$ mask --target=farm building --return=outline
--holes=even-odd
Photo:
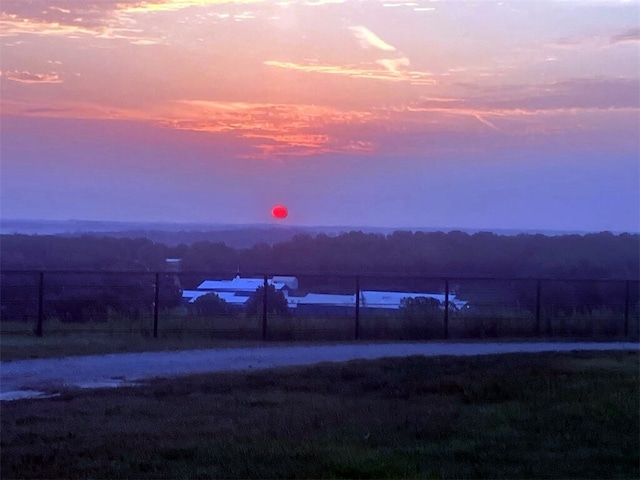
[[[196,290],[184,290],[182,294],[182,298],[189,303],[193,303],[199,298],[210,293],[214,293],[228,304],[236,306],[244,306],[249,299],[260,287],[264,285],[264,279],[260,278],[242,278],[239,275],[230,280],[205,280],[198,286]],[[298,286],[296,277],[275,276],[267,280],[268,285],[272,285],[277,291],[281,291],[286,294],[289,289],[297,289]]]
[[[302,295],[294,295],[299,285],[296,277],[275,276],[268,279],[267,283],[283,294],[290,310],[294,312],[319,315],[324,314],[349,313],[356,307],[356,294],[340,294],[308,293]],[[264,278],[244,278],[237,276],[230,280],[205,280],[194,290],[183,290],[183,299],[189,303],[193,303],[201,296],[214,293],[230,305],[243,306],[248,300],[264,283]],[[444,309],[445,294],[436,293],[362,290],[360,294],[359,302],[362,309],[397,311],[401,308],[402,300],[408,298],[431,298],[438,301]],[[467,302],[459,299],[454,295],[449,295],[450,308],[460,309],[466,306]]]

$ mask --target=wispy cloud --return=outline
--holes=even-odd
[[[627,30],[627,31],[614,35],[609,39],[611,44],[623,43],[636,42],[640,42],[640,28],[636,27]]]
[[[539,84],[509,85],[482,89],[477,103],[487,108],[503,109],[520,108],[539,111],[562,109],[601,109],[605,110],[625,108],[640,108],[640,93],[636,78],[614,78],[597,77],[593,78],[579,78]]]
[[[473,116],[480,122],[485,125],[486,125],[495,130],[499,130],[495,125],[486,119],[480,114],[479,113],[475,113]]]
[[[313,149],[319,149],[329,141],[329,137],[327,135],[317,134],[284,134],[249,133],[242,135],[245,138],[267,139],[286,144],[292,147],[303,147]]]
[[[154,1],[143,1],[131,2],[122,9],[128,13],[139,13],[162,12],[178,11],[184,9],[194,7],[202,7],[212,5],[241,4],[263,3],[267,0],[156,0]]]
[[[341,4],[345,2],[347,0],[304,0],[302,4],[309,6],[319,6],[335,4]]]
[[[405,57],[400,58],[390,59],[380,59],[375,62],[380,65],[388,71],[395,74],[400,74],[404,70],[405,70],[409,67],[410,63],[409,59]]]
[[[26,84],[53,84],[62,83],[62,80],[57,73],[33,73],[26,71],[0,71],[0,77],[13,81]]]
[[[176,11],[193,7],[198,7],[235,4],[263,3],[267,0],[3,0],[0,6],[0,11],[10,16],[46,22],[56,22],[62,24],[82,23],[86,26],[105,25],[117,12],[128,13],[147,13],[167,11]]]
[[[135,121],[154,124],[164,128],[226,136],[245,140],[255,153],[247,156],[259,158],[296,155],[303,156],[340,152],[366,152],[372,148],[369,139],[359,138],[355,129],[358,125],[363,126],[373,121],[374,113],[365,111],[347,110],[311,105],[229,102],[220,102],[204,100],[178,101],[139,110],[119,108],[107,108],[94,104],[76,104],[62,103],[43,109],[24,102],[2,102],[3,112],[10,115],[63,118]]]
[[[637,88],[637,82],[632,79],[575,79],[562,82],[541,84],[501,86],[495,89],[486,88],[469,98],[436,98],[428,97],[412,104],[393,108],[393,112],[425,115],[425,118],[463,117],[472,119],[494,130],[504,132],[511,136],[517,136],[530,132],[534,127],[539,132],[559,132],[571,129],[587,129],[588,120],[581,124],[576,118],[585,119],[599,115],[640,115],[640,93]],[[520,130],[521,122],[526,120],[528,130]]]
[[[54,0],[4,0],[0,5],[0,36],[9,37],[26,34],[72,38],[89,37],[111,39],[129,39],[138,44],[162,43],[155,39],[146,37],[141,30],[135,28],[136,21],[131,15],[138,7],[140,11],[163,2],[159,0],[153,1],[129,0]]]
[[[329,74],[361,79],[380,80],[394,82],[406,82],[415,85],[434,85],[436,82],[433,75],[427,72],[413,71],[406,69],[400,69],[407,64],[402,61],[396,62],[392,60],[382,61],[388,63],[382,63],[383,68],[375,68],[372,64],[371,68],[365,68],[357,66],[346,66],[319,64],[310,62],[306,63],[285,62],[270,60],[263,63],[266,65],[286,69],[312,73]],[[378,61],[379,66],[381,61]]]
[[[175,118],[169,122],[168,126],[178,129],[230,134],[251,141],[256,152],[245,156],[256,158],[304,156],[342,152],[370,152],[368,140],[353,139],[354,134],[342,135],[344,131],[358,125],[365,125],[373,120],[373,113],[364,111],[348,110],[308,105],[238,103],[202,101],[184,101],[176,103],[176,109],[172,114]]]
[[[14,21],[18,22],[48,25],[69,26],[91,29],[108,26],[115,20],[113,12],[138,2],[130,0],[35,0],[28,1],[22,0],[4,0],[0,5],[0,10],[3,20],[7,22]]]
[[[383,40],[370,30],[363,26],[353,26],[348,28],[353,34],[363,48],[374,48],[391,52],[397,49]]]
[[[252,153],[245,155],[256,158],[308,156],[339,152],[348,153],[410,151],[419,156],[427,140],[453,145],[465,142],[468,135],[508,142],[530,139],[533,135],[562,137],[565,133],[588,132],[597,135],[603,118],[612,123],[640,115],[637,85],[632,79],[578,79],[544,84],[508,85],[492,88],[476,88],[470,96],[443,96],[428,94],[417,100],[394,106],[348,109],[306,104],[214,101],[208,100],[185,100],[161,103],[143,108],[113,108],[95,104],[52,102],[45,109],[26,98],[20,103],[2,100],[2,111],[8,115],[142,122],[164,128],[214,135],[226,140],[241,141]],[[15,81],[30,82],[56,82],[57,78],[23,72],[3,72],[2,76]]]
[[[611,48],[621,44],[634,43],[640,42],[640,27],[631,27],[623,31],[609,35],[594,35],[584,36],[566,37],[559,39],[552,43],[547,45],[548,47],[560,50],[599,50]]]

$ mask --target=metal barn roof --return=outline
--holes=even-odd
[[[183,297],[192,303],[204,294],[215,293],[228,303],[239,305],[246,303],[250,295],[264,284],[264,278],[243,278],[238,275],[230,280],[205,280],[199,285],[197,290],[184,290]],[[292,276],[275,276],[267,280],[268,285],[272,285],[279,291],[284,291],[289,308],[295,308],[300,305],[355,307],[356,295],[309,293],[303,296],[295,296],[289,295],[287,289],[295,290],[298,285],[297,278]],[[377,291],[365,290],[360,292],[360,307],[376,309],[400,309],[403,298],[431,298],[436,300],[443,306],[445,299],[445,295],[440,293]],[[455,295],[449,295],[449,303],[458,309],[468,305],[466,301],[457,299]]]
[[[212,294],[216,294],[220,298],[226,302],[230,304],[237,305],[243,305],[247,302],[250,297],[249,296],[237,295],[233,292],[220,292],[208,291],[188,290],[184,290],[182,294],[182,298],[187,299],[189,303],[193,303],[199,298],[206,295]]]
[[[255,292],[260,287],[264,285],[264,278],[244,278],[237,276],[231,280],[204,280],[197,288],[200,290],[227,291],[232,292]],[[274,286],[278,290],[282,290],[287,284],[282,281],[275,281],[272,279],[268,279],[267,283]]]
[[[356,298],[355,294],[351,295],[327,294],[310,293],[304,296],[286,296],[287,301],[289,308],[295,308],[299,305],[313,305],[336,306],[346,306],[353,307],[355,306]]]

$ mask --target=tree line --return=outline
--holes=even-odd
[[[0,235],[0,269],[7,270],[165,271],[167,258],[180,258],[182,271],[194,271],[298,274],[303,273],[379,274],[384,273],[403,275],[594,279],[637,279],[640,275],[640,234],[614,234],[607,232],[582,235],[549,236],[528,234],[504,236],[486,232],[471,234],[455,231],[447,233],[437,232],[432,233],[399,231],[386,235],[355,231],[334,236],[299,234],[289,240],[272,245],[259,243],[249,248],[232,248],[223,243],[205,241],[170,246],[143,238],[138,239],[88,236],[74,237],[27,235]]]
[[[604,279],[637,280],[640,276],[640,235],[603,233],[559,236],[529,235],[503,236],[490,233],[432,233],[400,231],[387,235],[355,231],[335,236],[300,234],[287,241],[272,245],[261,243],[242,249],[207,241],[171,246],[144,238],[138,239],[88,236],[77,237],[22,235],[0,235],[0,316],[4,319],[30,319],[38,314],[39,277],[33,273],[16,274],[8,271],[46,271],[44,303],[47,313],[64,321],[75,322],[107,318],[111,315],[148,316],[156,302],[156,271],[160,287],[158,305],[165,310],[181,306],[182,289],[193,289],[203,280],[206,272],[230,277],[239,271],[241,275],[274,274],[298,276],[302,290],[327,293],[353,293],[355,275],[361,275],[362,289],[428,292],[441,292],[443,285],[436,277],[460,279],[449,284],[453,293],[474,305],[504,305],[535,311],[537,299],[536,281],[515,279]],[[576,310],[587,312],[613,303],[624,310],[624,288],[622,282],[546,282],[542,296],[543,304],[561,306],[567,315]],[[204,296],[192,306],[193,313],[203,315],[233,313],[233,309],[216,296]],[[270,313],[284,314],[287,308],[284,296],[268,291]],[[424,315],[435,310],[435,305],[407,304],[402,311],[409,315]],[[264,291],[258,291],[248,303],[247,312],[260,313]],[[169,258],[180,258],[180,272],[172,272],[165,261]],[[629,302],[634,312],[639,302],[636,281]],[[490,282],[472,280],[485,277],[503,279]],[[435,277],[428,281],[410,276]],[[191,276],[188,272],[203,272]]]

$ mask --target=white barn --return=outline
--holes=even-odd
[[[298,287],[298,281],[296,277],[288,276],[274,276],[266,280],[269,285],[273,285],[276,290],[283,293],[287,301],[288,307],[294,311],[303,310],[310,311],[314,310],[318,311],[325,310],[329,308],[346,310],[356,306],[356,294],[340,294],[308,293],[300,296],[292,294]],[[230,280],[205,280],[194,290],[183,290],[183,299],[189,303],[193,303],[203,295],[214,293],[226,302],[232,305],[240,306],[245,305],[251,295],[264,285],[264,278],[243,278],[238,275]],[[406,292],[363,290],[360,294],[359,302],[361,308],[370,309],[399,310],[403,299],[424,297],[436,299],[444,309],[445,295],[440,293]],[[458,299],[455,295],[449,295],[450,306],[459,309],[463,308],[467,305],[466,301]]]

